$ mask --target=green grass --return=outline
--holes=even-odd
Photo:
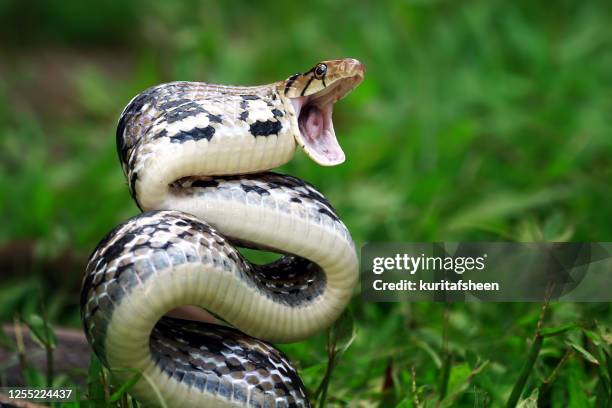
[[[351,56],[366,64],[366,81],[335,108],[335,127],[348,159],[342,167],[320,168],[301,153],[281,170],[314,183],[331,200],[359,246],[366,242],[490,240],[537,241],[612,241],[612,137],[612,10],[606,2],[404,1],[380,2],[313,1],[299,4],[232,2],[103,2],[91,10],[75,0],[41,2],[36,8],[9,0],[0,3],[0,213],[4,214],[0,231],[3,270],[0,280],[0,321],[11,322],[17,316],[41,315],[40,294],[46,299],[46,319],[53,324],[79,327],[78,288],[87,255],[107,231],[139,210],[132,203],[116,157],[114,131],[118,114],[131,97],[149,85],[177,79],[240,84],[268,83],[307,69],[322,59]],[[468,407],[505,406],[511,397],[526,406],[604,406],[611,393],[610,325],[612,312],[609,304],[552,303],[542,320],[540,304],[372,304],[355,297],[351,305],[355,339],[340,357],[325,333],[300,343],[281,346],[298,365],[308,390],[331,406],[451,406]],[[120,387],[110,388],[104,379],[102,388],[82,392],[98,393],[103,407]],[[131,401],[121,394],[114,406],[130,406]],[[47,381],[45,373],[37,373],[29,381]],[[32,249],[25,256],[16,250],[20,244]],[[88,378],[106,378],[101,368]],[[571,324],[579,325],[566,331],[554,332]]]

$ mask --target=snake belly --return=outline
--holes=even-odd
[[[190,407],[309,407],[303,383],[285,355],[268,343],[300,341],[331,325],[347,305],[357,280],[357,261],[353,240],[331,204],[311,185],[295,177],[267,171],[290,161],[298,144],[320,165],[334,165],[344,160],[331,123],[331,106],[363,80],[363,66],[354,59],[322,61],[309,71],[266,86],[238,87],[179,81],[153,87],[136,96],[123,111],[117,128],[117,149],[132,197],[143,212],[115,228],[100,242],[88,261],[81,294],[81,314],[87,338],[101,362],[110,369],[117,384],[131,377],[136,370],[144,374],[129,392],[146,406]],[[236,249],[238,245],[283,253],[279,260],[262,266],[248,262]],[[216,318],[215,323],[170,317],[166,313],[187,305],[198,306]]]

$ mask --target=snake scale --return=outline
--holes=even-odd
[[[144,374],[129,391],[145,406],[190,407],[308,407],[309,403],[300,377],[285,355],[267,342],[289,342],[301,340],[331,325],[347,305],[357,280],[357,261],[353,239],[329,202],[311,185],[295,177],[268,171],[291,160],[298,144],[318,165],[331,166],[344,162],[345,156],[337,142],[332,121],[332,106],[363,80],[364,68],[356,59],[322,61],[306,72],[272,84],[252,87],[226,86],[193,82],[173,82],[149,88],[132,99],[121,115],[117,130],[117,151],[131,194],[142,212],[114,229],[100,242],[88,261],[81,294],[81,313],[86,335],[100,361],[112,371],[115,381],[126,381],[136,370]],[[278,260],[264,265],[250,263],[237,251],[236,246],[267,250],[283,254]]]

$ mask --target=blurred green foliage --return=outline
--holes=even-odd
[[[328,196],[351,231],[358,246],[367,241],[517,240],[608,241],[612,239],[611,171],[612,149],[612,8],[604,1],[515,2],[497,1],[410,1],[360,2],[321,0],[305,2],[108,1],[91,4],[75,0],[32,3],[4,0],[0,2],[0,213],[4,214],[0,230],[0,243],[10,249],[15,242],[33,243],[35,260],[17,276],[0,280],[0,319],[11,320],[14,313],[27,314],[35,309],[40,289],[48,300],[51,321],[78,325],[77,300],[69,282],[79,282],[84,264],[74,261],[62,270],[62,285],[50,287],[46,259],[84,259],[107,231],[138,211],[130,198],[116,157],[114,131],[119,112],[132,96],[151,85],[176,79],[244,85],[273,82],[308,69],[319,60],[349,56],[360,59],[367,69],[365,82],[335,107],[335,128],[348,159],[343,166],[321,169],[300,152],[282,171],[310,181]],[[440,395],[440,373],[449,354],[447,396],[460,392],[451,403],[460,406],[500,405],[507,399],[521,371],[539,314],[539,305],[365,304],[356,298],[352,304],[358,336],[335,367],[327,397],[331,403],[409,407]],[[599,385],[597,366],[574,354],[560,371],[547,398],[553,406],[582,406],[594,403]],[[583,331],[571,331],[562,338],[547,339],[528,381],[524,397],[547,379],[568,348],[567,341],[596,349]],[[555,304],[545,322],[552,327],[578,321],[594,331],[597,320],[608,345],[611,308],[607,305]],[[323,379],[326,361],[324,336],[283,347],[300,366],[307,386],[313,391]],[[477,374],[472,371],[485,360],[489,362]]]

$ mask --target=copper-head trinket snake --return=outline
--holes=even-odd
[[[343,163],[345,156],[337,142],[332,122],[332,106],[362,81],[365,68],[353,58],[320,62],[308,71],[269,85],[249,87],[226,86],[192,82],[175,82],[152,87],[139,94],[124,109],[117,128],[117,152],[133,198],[143,213],[115,228],[99,244],[89,259],[82,288],[81,307],[86,335],[99,359],[122,381],[138,369],[144,375],[129,391],[145,405],[165,405],[169,407],[309,407],[303,384],[288,359],[267,342],[291,342],[303,339],[331,325],[345,308],[357,280],[357,260],[352,237],[327,200],[312,186],[297,178],[267,171],[290,161],[298,144],[319,165],[329,166]],[[184,305],[195,305],[218,317],[218,324],[184,320],[166,316],[167,312]],[[238,252],[234,245],[271,250],[285,255],[278,260],[266,265],[251,264]]]

